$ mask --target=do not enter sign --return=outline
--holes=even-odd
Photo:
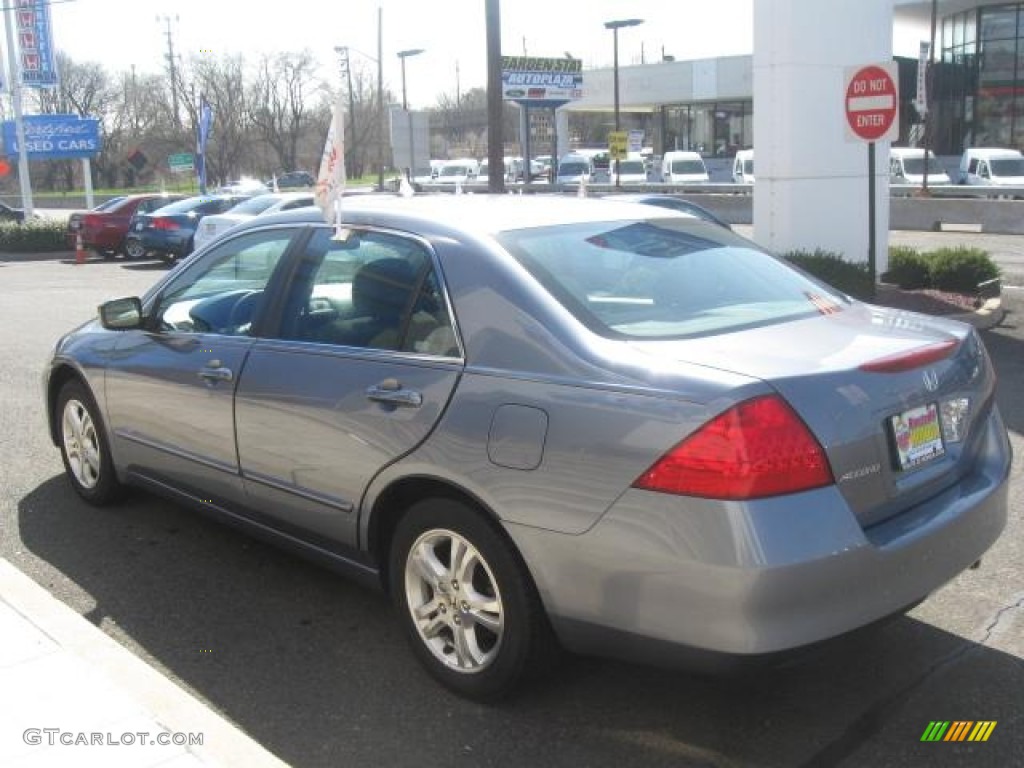
[[[871,142],[897,139],[899,134],[898,113],[899,102],[897,82],[897,66],[895,62],[886,62],[847,70],[845,97],[845,111],[847,123],[852,139]]]

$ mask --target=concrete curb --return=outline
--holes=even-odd
[[[6,560],[0,557],[0,607],[5,604],[21,617],[22,623],[41,632],[57,648],[32,660],[36,665],[51,666],[66,662],[66,669],[87,669],[89,677],[71,675],[60,681],[70,697],[76,685],[89,687],[83,692],[88,700],[90,690],[110,687],[127,697],[147,718],[143,723],[170,733],[203,733],[203,745],[187,747],[193,759],[189,764],[207,766],[243,766],[255,768],[288,768],[286,764],[206,705],[179,687],[56,598]],[[57,759],[56,750],[61,750],[68,763],[85,764],[85,757],[99,757],[72,747],[50,746],[50,757]],[[13,698],[25,697],[24,706],[31,697],[32,691],[11,689],[4,692]],[[41,725],[70,730],[69,723],[75,718],[67,714],[68,723],[52,722]],[[93,711],[89,716],[100,717],[105,713]],[[33,721],[22,726],[43,727]],[[16,710],[6,716],[16,718]],[[17,725],[10,721],[5,727]]]
[[[985,301],[981,307],[974,311],[956,314],[947,317],[970,324],[980,331],[991,329],[1001,323],[1006,313],[999,296]]]

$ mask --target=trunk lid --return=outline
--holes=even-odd
[[[654,355],[762,379],[782,395],[806,423],[826,450],[837,486],[863,526],[875,524],[941,491],[968,471],[978,450],[974,426],[990,410],[995,377],[980,339],[970,326],[954,321],[857,303],[810,318],[717,335],[674,341],[631,342],[634,347]]]

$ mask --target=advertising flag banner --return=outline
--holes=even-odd
[[[205,195],[207,177],[205,160],[206,148],[213,119],[212,109],[205,97],[201,95],[197,128],[197,138],[196,171],[198,179],[200,193]]]
[[[341,203],[346,183],[346,173],[344,155],[344,110],[343,101],[340,94],[333,108],[331,121],[322,157],[315,190],[315,202],[322,212],[326,222],[336,227],[335,239],[346,240],[346,234],[341,225]]]
[[[25,87],[45,88],[54,87],[59,83],[55,65],[50,14],[50,3],[46,0],[16,0],[15,5],[16,26],[20,56],[21,82]]]

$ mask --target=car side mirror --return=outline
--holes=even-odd
[[[124,330],[137,329],[142,326],[143,317],[141,300],[137,297],[129,297],[109,301],[100,305],[98,309],[100,321],[104,328],[110,330]]]

